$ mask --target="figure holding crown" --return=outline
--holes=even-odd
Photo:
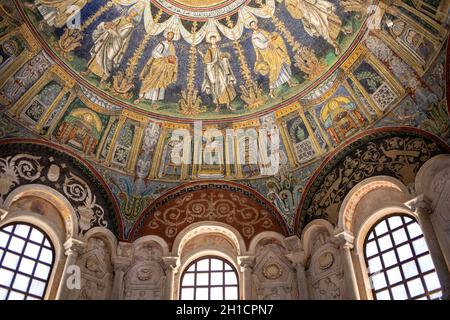
[[[202,92],[212,95],[214,102],[216,105],[216,112],[220,112],[220,105],[226,105],[227,109],[232,110],[231,104],[236,97],[236,92],[235,87],[237,80],[231,68],[230,61],[230,54],[220,50],[217,45],[221,38],[218,32],[211,31],[206,36],[206,42],[210,45],[205,54],[199,51],[199,52],[203,59],[203,62],[205,66],[204,73],[204,80],[202,86]]]
[[[267,77],[268,75],[270,90],[269,94],[271,98],[275,98],[274,91],[286,83],[291,87],[293,86],[292,80],[291,61],[284,41],[280,34],[276,33],[277,32],[270,33],[264,30],[260,29],[256,20],[252,20],[249,24],[249,28],[253,30],[252,42],[256,53],[255,72]]]
[[[178,61],[174,44],[176,36],[175,32],[169,29],[165,33],[165,40],[159,43],[152,52],[152,56],[142,71],[140,77],[142,81],[142,85],[140,90],[139,97],[135,102],[135,104],[139,104],[143,99],[151,100],[154,107],[156,107],[156,101],[164,100],[167,87],[177,81],[178,73]]]

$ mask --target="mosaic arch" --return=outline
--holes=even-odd
[[[236,183],[219,181],[192,183],[180,186],[168,192],[152,203],[150,207],[145,210],[136,223],[130,233],[129,240],[134,240],[149,234],[161,236],[171,246],[178,234],[192,223],[204,221],[220,222],[234,227],[242,236],[247,246],[255,236],[264,231],[275,231],[287,236],[289,232],[282,217],[276,208],[254,190]]]
[[[121,220],[117,205],[108,187],[96,170],[87,162],[55,145],[45,144],[35,140],[14,139],[0,140],[0,207],[12,191],[22,186],[33,184],[43,185],[55,190],[65,196],[74,209],[78,218],[79,233],[84,234],[89,230],[95,227],[106,227],[117,236],[121,236]]]
[[[361,38],[355,38],[347,57],[343,50],[335,71],[327,74],[317,87],[307,89],[299,99],[285,100],[286,106],[262,110],[226,119],[224,104],[217,114],[213,105],[207,113],[189,114],[178,113],[178,118],[156,113],[149,114],[135,106],[136,95],[128,105],[112,99],[111,90],[117,72],[127,70],[136,51],[147,56],[137,59],[142,65],[134,65],[133,85],[140,87],[138,72],[156,70],[158,75],[177,70],[177,79],[183,85],[191,83],[178,75],[190,76],[188,68],[182,71],[179,58],[176,68],[152,57],[154,48],[163,42],[161,49],[170,51],[171,46],[195,45],[197,89],[210,75],[221,75],[217,68],[205,69],[200,62],[201,52],[218,52],[205,41],[214,34],[210,29],[215,27],[222,42],[232,41],[225,36],[229,30],[209,18],[205,21],[175,18],[151,1],[125,0],[104,2],[97,0],[86,1],[81,13],[81,30],[71,29],[65,34],[66,24],[58,28],[56,3],[73,5],[73,0],[13,1],[0,0],[0,10],[11,12],[0,23],[0,75],[0,137],[37,137],[62,145],[103,169],[126,175],[127,179],[113,179],[111,188],[116,189],[127,218],[135,219],[148,204],[146,198],[153,180],[164,181],[168,184],[205,179],[251,180],[252,185],[289,213],[296,207],[296,188],[287,191],[294,195],[286,202],[283,185],[293,185],[289,182],[265,183],[264,178],[282,180],[292,174],[297,178],[310,173],[328,154],[368,128],[405,125],[420,128],[445,138],[448,127],[447,100],[444,86],[447,30],[441,21],[434,20],[409,4],[398,2],[392,7],[380,1],[380,26],[361,31]],[[232,70],[239,66],[239,57],[245,57],[248,66],[256,66],[256,53],[250,21],[258,21],[265,28],[281,35],[272,47],[281,39],[285,42],[291,62],[295,60],[287,36],[277,29],[284,25],[293,32],[302,32],[306,18],[298,20],[294,8],[300,7],[310,14],[317,13],[313,7],[303,8],[309,0],[297,1],[294,7],[292,1],[273,2],[274,14],[286,12],[279,24],[262,14],[254,0],[246,2],[233,14],[240,36],[227,50],[237,60],[229,63]],[[108,21],[123,22],[123,31],[129,31],[120,17],[130,16],[139,21],[124,44],[122,62],[111,66],[110,76],[102,84],[110,84],[103,90],[98,82],[93,86],[87,83],[91,76],[83,71],[75,72],[71,65],[84,62],[76,56],[85,54],[96,70],[102,64],[90,50],[104,48],[102,39],[119,40],[111,36],[119,26]],[[227,136],[228,129],[251,131],[261,129],[280,131],[280,155],[283,166],[279,177],[273,177],[267,165],[268,151],[265,155],[263,142],[256,146],[243,146],[244,138]],[[202,163],[182,165],[173,162],[170,154],[180,146],[170,139],[179,128],[195,134],[193,119],[204,118],[203,137],[191,145],[190,154],[202,156]],[[359,21],[367,21],[357,9],[367,9],[367,1],[318,1],[323,5],[333,2],[337,14],[348,15]],[[217,155],[228,164],[210,164],[206,130],[220,130],[222,138],[214,139],[218,144]],[[305,36],[313,47],[317,42],[316,52],[336,49],[321,37]],[[202,4],[226,13],[239,1],[215,1]],[[203,12],[199,3],[171,1],[172,5],[190,12]],[[248,156],[257,152],[261,161],[257,164],[235,165],[241,155]],[[69,54],[54,49],[65,44],[78,44]],[[189,32],[189,26],[196,22],[200,25],[196,38]],[[270,57],[270,51],[261,51],[259,67],[264,70],[264,57]],[[414,43],[407,43],[397,37],[413,34]],[[132,204],[134,189],[140,193],[137,206]],[[178,39],[169,44],[164,39],[169,33]],[[441,1],[439,7],[440,12],[447,10],[447,2]],[[146,39],[148,23],[156,28]],[[228,86],[219,86],[226,94],[233,93]],[[427,23],[413,21],[411,17],[426,19]],[[156,22],[156,11],[162,10],[160,21]],[[152,20],[145,20],[145,12],[153,14]],[[238,52],[234,49],[236,41],[243,49]],[[172,87],[156,93],[167,95]],[[111,48],[103,52],[107,56],[115,51]],[[219,69],[223,71],[228,63],[221,63]],[[98,36],[100,41],[96,47],[93,39]],[[411,44],[416,44],[416,52],[411,52]],[[288,70],[283,63],[280,74]],[[265,77],[259,77],[258,83],[263,84]],[[338,39],[346,38],[342,31]],[[76,1],[80,7],[85,1]],[[263,97],[270,97],[267,90]],[[225,102],[225,95],[218,98]],[[141,63],[149,62],[148,68]],[[244,50],[246,43],[250,49]]]
[[[396,178],[409,188],[413,187],[416,175],[421,166],[427,161],[438,154],[448,153],[450,149],[448,145],[436,136],[421,130],[404,127],[402,128],[387,128],[371,130],[354,138],[344,147],[337,150],[327,158],[315,172],[309,181],[302,196],[301,201],[297,209],[295,230],[299,232],[310,222],[315,219],[325,219],[333,224],[337,224],[340,207],[349,191],[360,182],[368,178],[376,176],[390,176]]]
[[[265,114],[293,103],[329,77],[348,57],[365,33],[368,20],[371,16],[369,6],[376,5],[378,0],[370,1],[248,0],[179,1],[175,0],[63,0],[57,1],[13,0],[22,16],[47,53],[78,82],[100,97],[123,108],[142,111],[157,118],[188,121],[193,119],[226,120]],[[81,24],[77,24],[76,12],[80,12]],[[103,41],[110,41],[110,45],[104,45]]]

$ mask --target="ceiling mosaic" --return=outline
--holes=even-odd
[[[256,113],[260,115],[278,109],[295,101],[328,77],[348,56],[362,35],[371,3],[362,0],[357,6],[355,1],[269,0],[203,1],[147,0],[116,0],[110,1],[94,0],[17,0],[20,10],[49,54],[79,82],[110,103],[123,107],[143,110],[148,114],[168,119],[234,119]]]
[[[145,212],[136,223],[131,232],[130,237],[133,240],[146,235],[153,234],[164,238],[170,246],[180,231],[192,224],[204,221],[216,221],[230,225],[236,229],[242,236],[248,246],[252,238],[261,232],[268,231],[275,231],[287,235],[287,229],[275,207],[262,197],[254,194],[251,190],[241,185],[219,181],[211,181],[206,183],[195,183],[180,187],[172,190],[170,197],[164,197],[155,201]]]

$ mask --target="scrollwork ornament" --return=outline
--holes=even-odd
[[[38,161],[40,157],[27,156],[27,158],[26,159],[22,159],[18,161],[17,166],[16,164],[17,171],[20,177],[25,179],[29,181],[33,181],[38,179],[41,175],[41,174],[43,167],[41,167]],[[13,161],[20,159],[20,155],[13,158]]]
[[[40,157],[24,154],[19,154],[14,157],[0,158],[0,204],[3,204],[4,199],[14,187],[20,185],[20,178],[31,183],[41,177],[43,168],[39,163]]]
[[[87,186],[83,180],[70,173],[70,177],[66,177],[63,187],[65,195],[69,197],[71,199],[77,202],[81,202],[86,200],[85,199],[88,197],[88,193],[90,193],[90,189]]]
[[[31,143],[7,143],[2,145],[0,155],[0,207],[3,206],[8,196],[18,188],[26,187],[30,188],[32,184],[41,186],[47,189],[49,193],[54,192],[56,196],[62,195],[72,207],[76,215],[75,222],[68,218],[69,215],[63,215],[66,222],[66,230],[73,230],[71,226],[78,226],[75,232],[83,234],[94,226],[109,227],[110,222],[107,215],[113,207],[108,194],[97,178],[90,174],[86,167],[72,157],[56,151],[49,147]]]
[[[80,178],[70,173],[70,176],[65,178],[63,188],[65,195],[74,201],[84,203],[77,207],[76,210],[79,216],[79,227],[81,232],[83,233],[90,229],[96,221],[97,221],[100,226],[107,227],[107,223],[104,217],[105,213],[103,208],[97,204],[96,198],[87,184]]]

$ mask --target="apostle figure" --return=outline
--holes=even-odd
[[[151,100],[154,107],[156,107],[156,101],[164,100],[166,88],[177,81],[178,73],[178,61],[174,44],[175,34],[173,31],[168,30],[165,34],[166,39],[157,45],[153,51],[150,59],[141,73],[140,77],[142,81],[142,85],[140,90],[139,97],[135,102],[135,104],[139,104],[144,99]]]
[[[280,35],[276,32],[270,33],[259,28],[257,21],[254,20],[250,22],[249,26],[253,31],[252,42],[256,53],[255,72],[268,76],[270,85],[270,97],[274,99],[274,90],[286,83],[290,86],[293,86],[291,79],[292,75],[291,66],[291,61],[284,41]]]
[[[88,65],[88,70],[101,78],[101,87],[106,86],[106,81],[110,78],[113,68],[117,68],[123,60],[124,54],[128,46],[131,35],[134,28],[134,18],[139,14],[135,11],[130,11],[130,13],[126,16],[118,18],[110,22],[103,22],[97,27],[93,33],[94,46],[92,48],[90,52],[92,57]]]
[[[67,24],[74,16],[78,12],[88,3],[93,0],[35,0],[34,6],[37,8],[48,25],[60,28]]]
[[[341,31],[345,33],[349,33],[353,30],[346,29],[342,30],[342,20],[335,14],[336,8],[334,4],[325,0],[285,0],[287,9],[294,18],[302,20],[305,30],[310,36],[317,37],[322,37],[334,47],[336,56],[340,54],[340,50],[337,39]]]
[[[220,105],[226,105],[227,109],[232,110],[231,103],[236,97],[235,85],[237,80],[233,72],[229,61],[230,55],[221,51],[217,46],[217,44],[220,40],[220,35],[216,32],[209,32],[206,38],[206,42],[210,44],[208,50],[204,53],[200,52],[205,65],[204,80],[202,86],[202,92],[212,95],[214,102],[216,105],[216,112],[220,111]]]

